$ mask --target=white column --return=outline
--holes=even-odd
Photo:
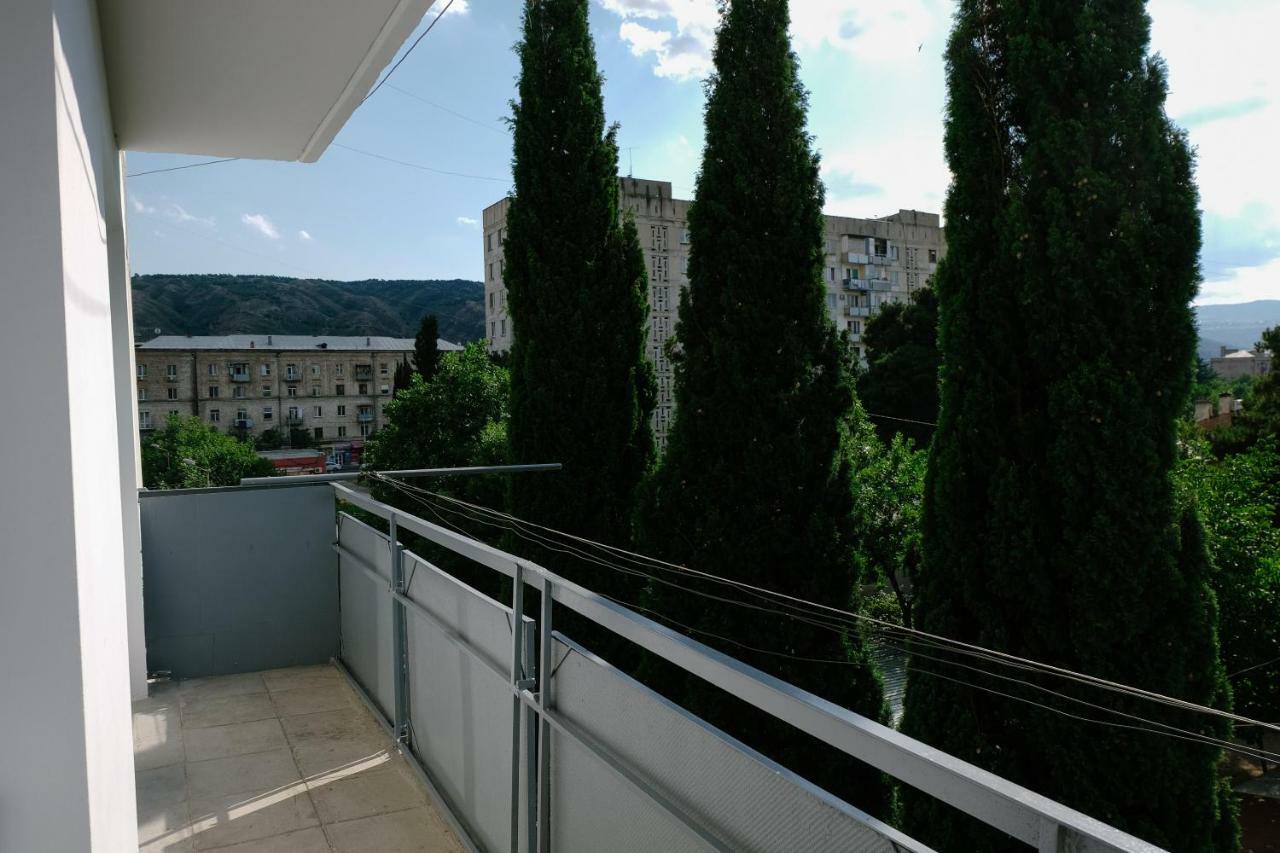
[[[0,39],[0,237],[0,380],[8,437],[0,447],[0,466],[5,482],[0,499],[0,819],[0,850],[119,851],[137,848],[130,714],[123,519],[111,290],[111,258],[124,258],[120,184],[93,0],[26,0],[5,5]]]

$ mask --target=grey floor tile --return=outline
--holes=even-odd
[[[318,828],[311,828],[258,840],[241,843],[219,848],[219,853],[331,853],[332,849],[328,843],[322,830]],[[367,848],[367,853],[382,853],[375,848]]]
[[[209,698],[197,697],[184,698],[182,710],[182,726],[187,730],[198,728],[274,718],[277,714],[267,693],[261,693]]]
[[[308,784],[318,817],[325,823],[344,821],[428,805],[425,794],[414,780],[408,778],[409,770],[402,766],[403,759],[396,757],[389,761],[372,769],[346,775],[339,775],[331,781]]]
[[[135,770],[147,770],[182,762],[185,757],[180,717],[176,702],[154,707],[148,710],[134,710],[132,722]]]
[[[190,823],[187,802],[163,806],[139,807],[138,812],[138,839],[141,850],[157,851],[190,849]]]
[[[191,822],[196,848],[201,851],[233,844],[276,836],[319,825],[319,821],[310,797],[301,783],[259,794],[242,794],[191,800],[190,806]]]
[[[355,706],[338,710],[284,718],[281,721],[289,741],[295,745],[302,745],[318,741],[386,738],[385,732],[364,708]]]
[[[288,748],[266,752],[187,763],[187,779],[190,798],[194,800],[244,792],[253,792],[282,787],[300,780],[298,770]]]
[[[369,853],[374,850],[380,853],[452,853],[463,850],[458,842],[432,811],[426,808],[421,808],[326,825],[325,829],[336,853]]]
[[[181,763],[135,772],[135,787],[137,807],[140,812],[150,813],[160,808],[184,802],[187,798],[185,764]]]
[[[266,687],[261,675],[257,673],[247,673],[183,680],[178,683],[178,694],[185,701],[191,698],[218,698],[266,692]]]
[[[263,672],[262,676],[267,688],[272,692],[314,687],[324,687],[343,680],[337,668],[329,664],[315,666],[297,667]]]
[[[269,719],[211,727],[188,729],[185,738],[185,752],[188,761],[201,761],[216,758],[221,758],[285,748],[288,744],[278,719]]]
[[[356,707],[357,699],[345,683],[338,680],[332,680],[327,683],[313,686],[286,690],[272,691],[271,697],[280,716],[295,716]]]
[[[339,773],[352,773],[375,768],[389,762],[393,753],[389,742],[382,739],[352,739],[310,743],[293,747],[293,753],[298,769],[306,780],[315,780],[328,774]]]

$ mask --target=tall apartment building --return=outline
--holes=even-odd
[[[287,437],[291,430],[304,430],[332,456],[344,462],[359,456],[364,439],[383,423],[383,409],[391,397],[396,364],[413,356],[414,339],[369,336],[226,335],[222,336],[161,336],[135,346],[140,431],[144,433],[162,426],[170,414],[192,415],[220,431],[255,437],[274,427]],[[437,344],[441,351],[461,349],[458,345],[441,340]]]
[[[861,339],[866,321],[884,304],[905,301],[913,291],[928,284],[946,247],[938,214],[901,210],[896,214],[876,219],[825,216],[825,280],[828,314],[839,329],[848,335],[860,358],[864,355]],[[622,210],[633,212],[649,275],[649,355],[655,367],[659,395],[653,418],[658,443],[662,446],[674,412],[673,368],[666,354],[666,341],[674,336],[681,290],[688,286],[689,233],[686,223],[690,201],[673,198],[670,182],[620,177]],[[503,245],[509,200],[503,199],[483,210],[486,334],[491,351],[506,351],[512,344],[513,324],[506,310],[506,290],[503,278]]]

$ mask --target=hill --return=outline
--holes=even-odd
[[[157,334],[192,335],[247,333],[415,336],[422,316],[430,312],[438,315],[440,337],[457,343],[484,337],[483,283],[465,280],[386,280],[338,281],[255,275],[134,275],[132,283],[135,338],[146,341]]]
[[[1249,349],[1259,340],[1263,331],[1280,324],[1280,300],[1256,300],[1251,302],[1235,304],[1215,304],[1196,306],[1196,313],[1199,336],[1198,354],[1206,359],[1218,356],[1223,345],[1233,349]]]

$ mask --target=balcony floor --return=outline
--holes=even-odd
[[[149,698],[133,703],[133,721],[140,852],[221,850],[225,853],[437,853],[463,850],[432,805],[417,777],[337,669],[327,665],[154,684]]]

